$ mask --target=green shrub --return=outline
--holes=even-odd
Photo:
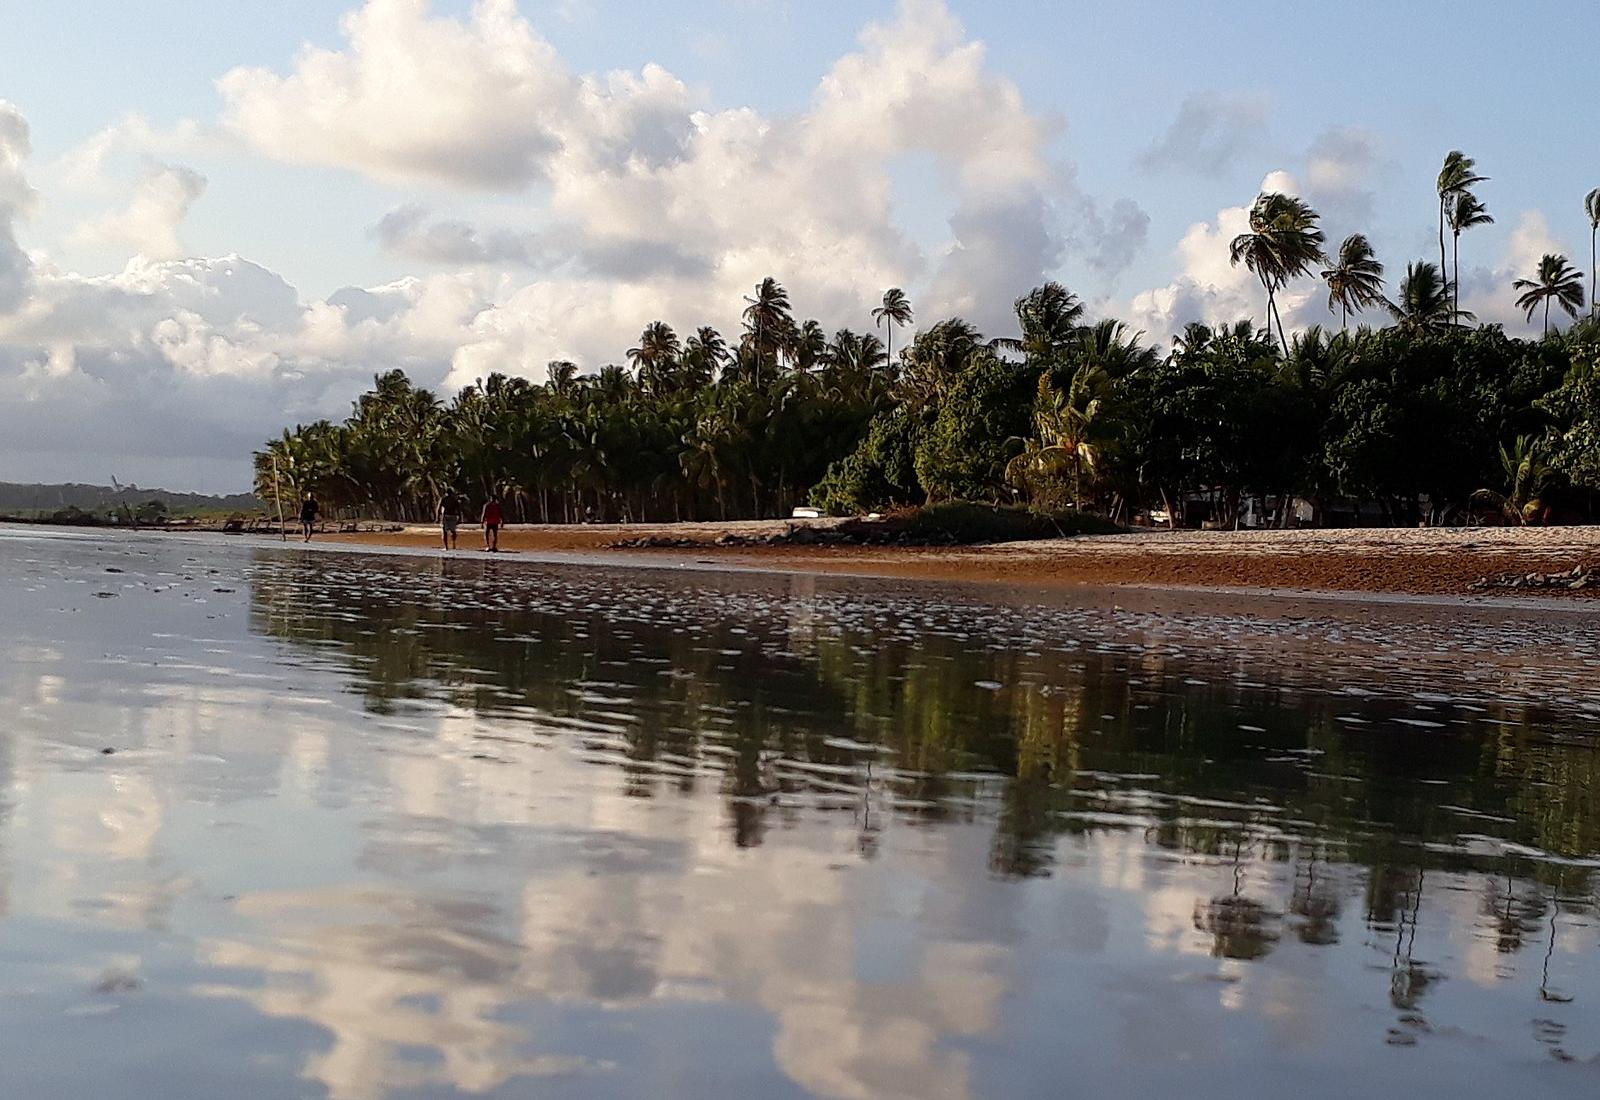
[[[924,495],[917,481],[914,460],[918,439],[926,430],[921,418],[902,406],[878,415],[855,450],[831,466],[823,480],[814,487],[810,495],[811,504],[829,515],[851,515],[921,502]]]
[[[1032,433],[1032,410],[1040,369],[985,355],[974,361],[954,384],[940,406],[932,425],[918,443],[915,463],[917,476],[929,499],[998,500],[1010,496],[1005,483],[1005,468],[1018,447],[1013,440]]]

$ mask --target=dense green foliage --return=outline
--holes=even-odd
[[[1495,325],[1470,327],[1453,279],[1464,231],[1494,220],[1472,189],[1485,181],[1470,158],[1452,151],[1438,177],[1440,262],[1411,262],[1392,299],[1384,294],[1384,268],[1362,234],[1349,235],[1329,258],[1318,213],[1293,196],[1262,194],[1229,253],[1262,282],[1265,324],[1189,325],[1164,356],[1116,320],[1088,321],[1078,297],[1051,282],[1015,302],[1018,332],[988,339],[960,317],[922,328],[892,357],[877,335],[842,330],[829,339],[816,321],[797,321],[785,288],[768,277],[745,300],[742,335],[734,346],[709,327],[684,340],[664,321],[648,324],[622,365],[581,377],[572,363],[551,363],[544,384],[495,373],[444,402],[395,371],[379,376],[342,425],[323,421],[287,432],[256,455],[256,491],[267,499],[315,491],[329,508],[413,519],[428,517],[447,487],[473,498],[506,497],[519,520],[659,520],[782,516],[806,502],[837,515],[955,499],[1096,512],[1119,521],[1160,510],[1181,522],[1306,519],[1443,523],[1478,516],[1510,520],[1591,517],[1600,480],[1600,319],[1552,328],[1549,306],[1574,317],[1583,303],[1581,277],[1562,256],[1544,256],[1533,278],[1516,281],[1519,306],[1546,323],[1541,340],[1513,339]],[[1343,321],[1380,306],[1390,326],[1286,331],[1279,310],[1281,291],[1317,271]],[[869,316],[887,340],[915,318],[903,291],[891,289]]]
[[[523,520],[734,518],[783,515],[806,500],[833,514],[845,514],[953,499],[1030,504],[1047,511],[1074,507],[1125,520],[1142,509],[1169,509],[1177,518],[1232,523],[1251,497],[1280,518],[1290,497],[1394,522],[1446,522],[1469,514],[1508,515],[1503,508],[1480,508],[1482,492],[1513,493],[1505,456],[1522,442],[1543,470],[1536,499],[1574,517],[1587,515],[1600,481],[1600,328],[1589,322],[1535,341],[1511,338],[1499,328],[1415,325],[1333,332],[1314,328],[1293,336],[1286,355],[1277,336],[1246,322],[1218,329],[1191,324],[1163,357],[1115,322],[1090,325],[1033,310],[1039,294],[1067,294],[1050,286],[1018,302],[1022,337],[988,342],[959,319],[932,325],[889,365],[875,336],[840,332],[804,364],[782,346],[759,367],[751,340],[711,371],[694,370],[685,350],[669,361],[581,376],[557,364],[544,385],[495,375],[444,403],[395,371],[380,377],[343,424],[321,422],[286,433],[256,457],[258,494],[316,492],[328,507],[425,519],[447,485],[478,500],[495,493],[514,501]]]

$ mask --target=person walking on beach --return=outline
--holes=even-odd
[[[438,507],[438,519],[440,523],[443,546],[446,551],[456,549],[458,545],[458,529],[463,513],[463,502],[453,489],[446,488]]]
[[[299,515],[300,525],[305,543],[311,541],[320,506],[313,493],[307,492],[304,496]]]
[[[484,505],[481,516],[483,529],[484,549],[489,552],[498,552],[498,536],[504,521],[502,505],[497,497],[491,496]]]

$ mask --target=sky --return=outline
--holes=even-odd
[[[50,5],[0,0],[8,30],[0,41],[0,480],[110,480],[215,492],[247,488],[250,451],[286,426],[341,415],[376,372],[398,366],[446,396],[495,370],[540,379],[549,359],[572,358],[589,370],[620,359],[648,321],[736,330],[742,294],[768,273],[787,285],[800,316],[861,330],[885,287],[904,286],[923,325],[959,313],[995,335],[1012,331],[1011,301],[1051,277],[1163,348],[1185,323],[1262,316],[1261,290],[1226,254],[1262,188],[1298,193],[1320,210],[1330,242],[1364,231],[1397,281],[1407,262],[1437,255],[1434,177],[1447,150],[1465,149],[1490,179],[1479,191],[1497,221],[1462,238],[1463,306],[1526,333],[1509,285],[1550,251],[1587,267],[1589,235],[1582,197],[1600,182],[1600,157],[1584,126],[1590,41],[1570,4],[1460,0],[1442,20],[1435,5],[1171,0],[663,0],[651,6],[600,0],[92,0]],[[1330,322],[1319,282],[1305,279],[1280,297],[1290,327]]]

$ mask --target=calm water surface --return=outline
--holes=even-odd
[[[1600,617],[1587,613],[1119,593],[1050,595],[862,581],[538,565],[0,529],[0,1096],[25,1098],[886,1097],[1322,1096],[1596,1096],[1600,1089]]]

